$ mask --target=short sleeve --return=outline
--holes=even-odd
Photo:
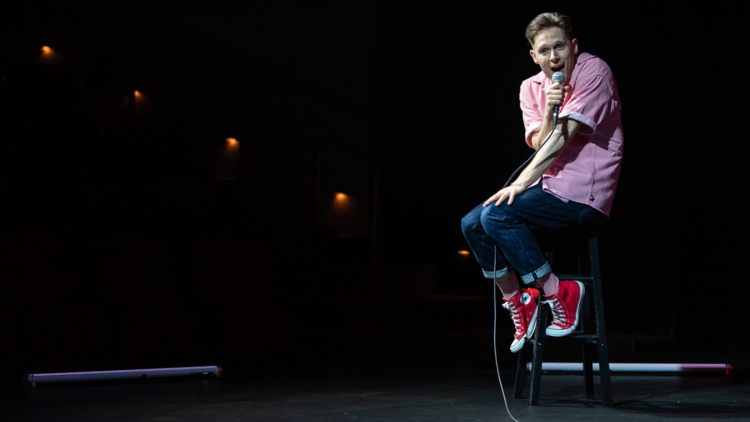
[[[570,100],[563,105],[563,109],[560,115],[560,119],[566,117],[577,121],[589,127],[595,132],[598,125],[605,121],[614,112],[619,110],[620,105],[616,95],[616,89],[611,84],[609,79],[604,75],[595,75],[578,81],[574,90],[571,94]]]
[[[532,80],[527,80],[521,85],[520,98],[520,104],[522,111],[523,119],[525,127],[525,138],[528,145],[533,148],[533,144],[531,142],[531,135],[540,130],[543,121],[543,117],[539,111],[538,96],[534,94],[533,89],[535,84]]]

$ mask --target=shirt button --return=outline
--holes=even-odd
[[[590,201],[594,201],[594,199],[595,199],[593,195],[591,196],[590,197]]]

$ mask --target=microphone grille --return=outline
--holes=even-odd
[[[552,79],[553,83],[561,83],[564,81],[565,77],[563,73],[561,72],[556,72],[552,75]]]

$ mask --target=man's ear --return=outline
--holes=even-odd
[[[530,54],[535,64],[539,64],[537,59],[536,59],[534,50],[532,50],[534,49],[530,50]]]
[[[574,54],[578,54],[578,44],[577,39],[573,39],[571,42],[573,48]]]

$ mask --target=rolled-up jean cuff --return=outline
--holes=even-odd
[[[551,272],[551,267],[549,262],[545,262],[542,266],[528,274],[520,276],[524,284],[528,284],[546,275]]]
[[[507,267],[500,270],[493,271],[489,271],[483,270],[483,271],[485,278],[493,279],[500,278],[501,278],[509,274],[509,270]]]

